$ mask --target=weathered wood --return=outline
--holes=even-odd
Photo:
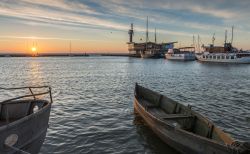
[[[10,88],[0,88],[6,90],[26,89],[43,88],[48,88],[48,91],[35,94],[31,90],[31,95],[25,95],[10,99],[0,102],[1,106],[0,115],[0,144],[1,142],[0,149],[0,153],[12,154],[17,153],[26,153],[30,153],[34,154],[39,153],[41,147],[46,136],[52,101],[51,88],[46,86],[40,87],[32,87]],[[41,100],[36,98],[35,96],[40,96],[46,94],[50,96],[50,100]]]
[[[246,149],[246,145],[242,149],[242,146],[235,146],[233,143],[236,141],[217,127],[209,120],[198,113],[185,106],[166,97],[162,95],[140,86],[136,84],[134,107],[135,111],[143,118],[148,125],[162,140],[182,153],[203,154],[225,154],[233,152],[242,154],[250,152],[250,149]]]
[[[194,116],[181,114],[170,114],[164,117],[160,117],[162,118],[165,119],[183,119],[194,118]]]

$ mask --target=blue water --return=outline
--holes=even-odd
[[[133,112],[133,92],[135,82],[161,93],[186,105],[191,104],[194,110],[198,111],[210,119],[222,129],[238,140],[250,140],[250,65],[238,65],[210,64],[194,62],[180,62],[170,61],[163,59],[140,59],[124,57],[108,57],[95,56],[91,57],[46,57],[24,58],[0,58],[0,87],[12,87],[38,85],[50,85],[52,88],[54,101],[52,110],[46,139],[41,149],[41,153],[128,153],[177,153],[166,145],[146,126],[136,122]]]

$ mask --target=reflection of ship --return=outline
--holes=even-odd
[[[146,42],[142,43],[137,43],[133,42],[133,37],[134,33],[133,24],[131,24],[131,28],[128,33],[130,37],[128,44],[129,55],[132,57],[152,58],[163,58],[165,53],[168,51],[169,47],[170,47],[174,44],[172,43],[176,43],[178,42],[161,43],[157,43],[156,36],[156,29],[155,32],[155,42],[151,42],[149,41],[148,30],[148,17],[147,19],[146,37]]]
[[[166,59],[173,60],[191,61],[195,60],[196,59],[195,54],[195,48],[193,47],[181,47],[183,48],[173,49],[169,49],[167,53],[165,55]]]
[[[196,56],[199,61],[206,62],[211,62],[230,63],[250,63],[250,52],[239,50],[238,49],[233,47],[232,45],[233,39],[233,26],[232,28],[232,35],[231,42],[227,42],[227,32],[226,30],[225,37],[225,41],[224,46],[214,46],[214,42],[215,38],[213,35],[212,44],[209,46],[204,46],[203,44],[204,52],[200,54],[198,54]]]

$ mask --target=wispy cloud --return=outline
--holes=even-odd
[[[197,0],[157,0],[153,1],[149,0],[142,0],[138,1],[130,0],[107,0],[103,1],[97,0],[32,0],[12,0],[10,1],[4,0],[0,2],[0,17],[7,17],[28,26],[43,26],[63,28],[82,28],[96,30],[94,29],[122,31],[125,35],[130,23],[134,21],[135,25],[136,31],[141,33],[145,31],[145,22],[146,16],[150,16],[150,29],[153,33],[153,27],[157,27],[159,33],[165,35],[179,36],[180,40],[184,36],[189,36],[193,34],[200,34],[209,38],[211,33],[215,32],[219,32],[223,33],[225,28],[234,25],[238,28],[240,32],[246,32],[250,31],[250,20],[249,15],[250,1],[216,0],[203,1]],[[16,37],[16,39],[32,39],[32,37],[26,36],[15,36],[9,35],[5,37],[9,39]],[[56,37],[37,37],[37,39],[57,39],[68,40],[68,38]],[[94,35],[98,38],[98,33]]]
[[[23,39],[38,40],[80,40],[82,39],[72,38],[66,38],[52,37],[44,37],[30,36],[0,36],[0,38],[7,39]]]

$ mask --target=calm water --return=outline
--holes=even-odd
[[[148,127],[136,121],[133,112],[133,93],[135,81],[185,104],[190,104],[194,106],[194,110],[197,110],[209,118],[220,127],[238,140],[250,140],[250,65],[230,65],[204,64],[196,62],[174,62],[161,59],[156,60],[152,59],[138,59],[123,57],[53,57],[47,58],[0,58],[0,86],[7,87],[11,87],[37,85],[51,85],[53,89],[54,102],[50,119],[50,126],[48,130],[46,139],[40,153],[133,153],[170,153],[177,153],[167,146],[156,137]]]

